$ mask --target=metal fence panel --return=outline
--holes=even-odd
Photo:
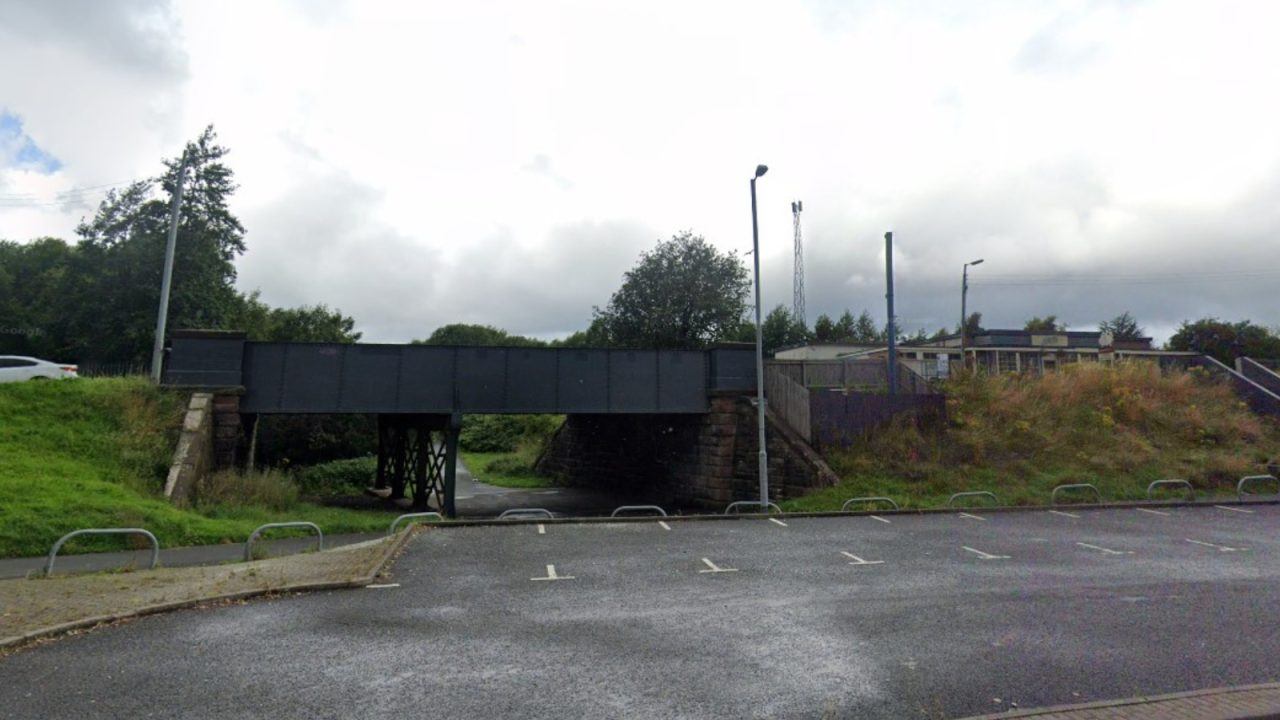
[[[451,347],[412,345],[402,347],[401,369],[398,384],[398,398],[397,409],[403,412],[450,412],[454,404],[454,380],[457,362],[456,349]]]
[[[608,412],[608,350],[574,350],[562,352],[558,369],[558,381],[560,393],[560,403],[562,408],[576,408],[575,412],[592,413]]]
[[[507,402],[510,407],[529,412],[556,412],[558,407],[558,388],[557,359],[559,351],[548,349],[509,349],[507,353]]]
[[[707,354],[697,351],[658,351],[658,379],[657,400],[660,411],[675,412],[703,411],[707,405],[707,374],[709,367]]]

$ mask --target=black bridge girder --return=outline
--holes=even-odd
[[[389,499],[396,500],[411,498],[414,511],[437,511],[448,517],[456,517],[455,497],[457,453],[460,415],[383,414],[378,416],[378,457],[375,489],[390,489]]]

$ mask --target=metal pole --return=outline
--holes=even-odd
[[[184,151],[171,207],[170,223],[167,240],[158,313],[153,348],[151,368],[151,380],[158,384],[161,378],[164,339],[166,331],[167,317],[176,244],[176,235],[179,218],[184,183],[187,170],[187,159]]]
[[[967,274],[968,262],[963,266],[962,281],[962,297],[960,333],[960,343],[962,367],[966,367],[965,353],[967,330],[967,309],[966,305],[967,297]]]
[[[888,344],[888,393],[892,395],[896,394],[896,368],[897,364],[896,351],[896,327],[894,310],[893,269],[893,246],[892,242],[893,232],[885,232],[886,271],[887,291],[886,295],[888,319],[886,329]]]
[[[769,496],[766,438],[765,432],[766,422],[765,412],[762,323],[761,315],[760,258],[758,235],[756,189],[756,176],[750,180],[753,230],[753,261],[754,265],[756,344],[757,394],[758,438],[758,467],[761,511],[767,511]]]

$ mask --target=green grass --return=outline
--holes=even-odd
[[[460,452],[463,462],[477,481],[501,487],[527,489],[555,487],[554,479],[536,474],[533,466],[537,458],[537,446],[531,443],[523,443],[513,452]]]
[[[0,557],[42,555],[59,536],[78,528],[136,526],[152,530],[163,547],[243,541],[258,524],[288,520],[310,520],[329,533],[382,530],[388,522],[384,513],[322,507],[300,502],[278,509],[228,503],[185,509],[172,506],[161,494],[163,480],[176,440],[186,397],[156,389],[140,378],[114,378],[0,385]],[[111,538],[76,539],[65,549],[70,552],[118,549],[130,541]]]
[[[1048,504],[1054,486],[1075,483],[1093,483],[1106,501],[1145,500],[1147,484],[1156,479],[1179,478],[1192,482],[1199,498],[1234,496],[1235,482],[1243,475],[1264,473],[1267,461],[1280,455],[1280,426],[1272,419],[1255,416],[1228,388],[1195,372],[1166,372],[1141,363],[1073,366],[1044,377],[965,375],[948,382],[947,428],[924,430],[902,421],[866,436],[851,448],[823,453],[842,481],[836,486],[780,503],[788,511],[838,510],[845,500],[857,496],[889,496],[904,507],[942,507],[953,492],[988,489],[1005,505]],[[1092,494],[1060,495],[1063,501],[1083,501]],[[1182,498],[1177,490],[1165,490],[1157,497]]]

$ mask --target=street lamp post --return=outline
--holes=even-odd
[[[753,235],[753,250],[755,301],[756,359],[757,381],[758,459],[758,468],[761,512],[767,512],[769,499],[766,439],[765,435],[766,413],[764,390],[763,345],[761,310],[760,269],[756,191],[756,180],[769,171],[766,165],[758,165],[750,182]]]
[[[967,360],[965,355],[967,335],[967,292],[968,288],[967,277],[968,267],[983,264],[984,260],[980,258],[964,264],[962,278],[962,295],[960,332],[961,366],[967,368]]]

